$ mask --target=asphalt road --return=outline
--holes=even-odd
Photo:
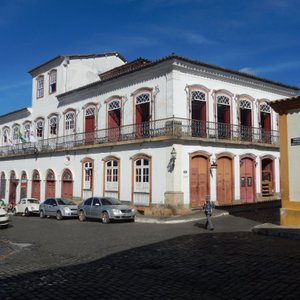
[[[36,217],[12,217],[12,225],[6,230],[0,230],[0,299],[83,299],[87,298],[100,299],[272,299],[300,299],[300,293],[297,281],[300,274],[300,241],[254,235],[250,229],[259,223],[248,219],[230,216],[214,218],[215,231],[207,232],[203,227],[203,221],[177,224],[119,223],[105,225],[95,221],[82,223],[77,220],[40,219]]]

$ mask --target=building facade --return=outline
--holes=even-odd
[[[280,217],[281,225],[294,226],[300,226],[300,189],[298,176],[299,172],[300,142],[300,125],[299,121],[300,117],[300,96],[278,100],[271,104],[272,108],[279,114],[280,136],[280,152],[281,158],[280,163],[281,167],[282,205]]]
[[[59,56],[36,67],[28,72],[32,75],[32,106],[0,116],[1,145],[0,150],[0,197],[13,204],[21,197],[30,196],[41,200],[53,196],[69,197],[77,200],[92,196],[112,196],[137,206],[170,205],[192,207],[200,207],[208,196],[219,205],[225,205],[279,199],[280,195],[280,185],[278,116],[269,105],[273,100],[296,96],[298,88],[174,55],[151,61],[142,58],[129,62],[117,53]]]

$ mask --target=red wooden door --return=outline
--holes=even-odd
[[[48,198],[55,197],[55,181],[46,181],[46,187],[45,196],[46,200]]]
[[[139,137],[145,137],[149,136],[149,131],[150,111],[150,104],[149,102],[137,105],[136,106],[136,136]]]
[[[254,161],[249,158],[245,158],[241,160],[240,167],[240,198],[243,203],[247,203],[254,202],[255,188],[254,165]]]
[[[232,167],[232,162],[231,158],[223,157],[217,160],[217,200],[220,206],[221,205],[230,204],[232,203],[233,193],[233,188]]]
[[[32,183],[32,192],[31,194],[32,198],[36,198],[36,199],[40,200],[40,181],[38,180],[34,181]]]
[[[86,116],[85,121],[85,140],[86,144],[89,144],[94,142],[95,123],[95,116],[93,115],[89,115],[91,116]]]
[[[108,112],[108,137],[109,141],[117,141],[119,140],[120,130],[120,120],[121,118],[120,113],[120,109],[116,110],[113,110]]]
[[[195,136],[206,136],[206,102],[202,101],[192,101],[192,135]]]
[[[73,182],[71,181],[63,181],[62,184],[62,197],[65,198],[72,199],[73,197]]]
[[[210,194],[209,188],[209,184],[208,177],[209,179],[208,167],[208,163],[207,158],[201,156],[197,156],[192,158],[191,162],[190,171],[190,206],[193,207],[199,207],[203,205],[205,201],[207,196]]]
[[[263,142],[268,143],[270,143],[271,137],[271,131],[270,133],[271,127],[271,122],[270,113],[262,112],[261,113],[261,120],[262,134],[262,138]]]
[[[16,203],[16,192],[17,184],[11,180],[10,179],[10,183],[9,198],[9,203],[13,205],[13,207]]]

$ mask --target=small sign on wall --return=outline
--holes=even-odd
[[[291,146],[295,146],[300,145],[300,137],[296,137],[298,138],[291,138]]]

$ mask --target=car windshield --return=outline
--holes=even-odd
[[[29,199],[27,200],[29,203],[38,204],[39,204],[39,201],[36,199]]]
[[[58,198],[56,199],[59,206],[60,205],[76,205],[74,202],[69,199],[62,198]]]
[[[119,205],[121,204],[119,200],[115,198],[102,198],[101,200],[103,205]]]

